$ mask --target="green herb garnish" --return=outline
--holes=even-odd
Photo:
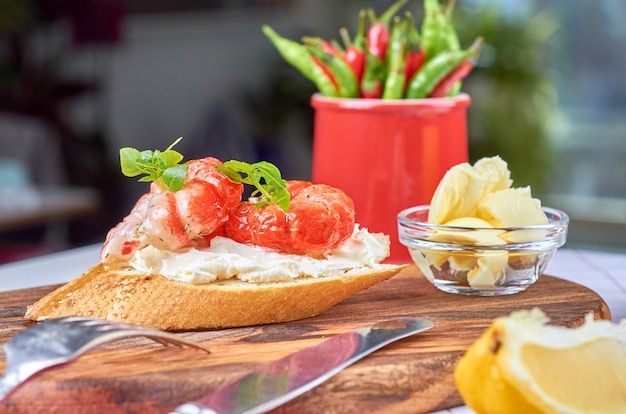
[[[127,147],[120,149],[120,161],[122,173],[126,176],[133,177],[144,174],[146,175],[140,178],[139,182],[154,182],[160,187],[165,190],[177,191],[182,188],[188,169],[188,164],[178,164],[183,160],[183,155],[171,149],[183,138],[181,137],[176,140],[164,151],[154,150],[148,150],[140,151],[133,148]]]
[[[235,160],[224,162],[224,166],[216,166],[217,169],[224,174],[227,178],[236,183],[253,185],[256,189],[251,195],[256,196],[260,195],[260,201],[256,203],[257,207],[263,207],[269,204],[278,204],[283,211],[288,211],[290,202],[290,195],[286,188],[286,181],[281,176],[280,170],[274,165],[268,162],[264,161],[252,164]],[[265,183],[260,183],[262,179]]]

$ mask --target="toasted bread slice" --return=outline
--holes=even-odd
[[[184,330],[235,327],[291,321],[315,316],[355,293],[393,276],[407,265],[380,264],[373,268],[356,269],[319,278],[305,277],[286,282],[261,283],[257,284],[233,279],[197,285],[171,280],[163,276],[142,274],[129,267],[98,264],[74,280],[45,296],[27,309],[26,318],[40,321],[45,319],[71,316],[82,316],[106,319],[165,330]]]

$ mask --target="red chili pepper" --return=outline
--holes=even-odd
[[[409,11],[405,11],[405,18],[408,23],[408,29],[407,38],[408,42],[407,47],[408,52],[407,54],[405,68],[405,90],[409,82],[413,77],[421,68],[426,58],[424,49],[421,46],[420,36],[415,24],[414,16]]]
[[[368,9],[368,13],[372,24],[369,28],[367,34],[367,46],[370,52],[379,59],[384,61],[390,37],[389,26],[393,17],[408,0],[397,0],[377,19],[372,9]]]
[[[368,47],[370,52],[379,59],[384,60],[389,41],[390,36],[388,27],[382,23],[378,22],[371,25],[368,31],[367,36],[367,41]]]
[[[431,98],[445,97],[447,94],[453,87],[456,83],[466,77],[472,70],[474,66],[474,59],[465,59],[449,74],[438,83],[429,95],[430,99]]]
[[[366,57],[365,69],[364,70],[363,77],[360,84],[361,88],[361,95],[365,98],[369,98],[376,99],[381,98],[382,95],[384,82],[386,74],[384,62],[368,51]]]
[[[326,76],[329,78],[333,85],[335,89],[335,91],[338,91],[339,86],[337,81],[334,75],[330,69],[316,56],[315,55],[311,55],[312,58],[316,65],[320,67]]]
[[[365,65],[365,20],[366,14],[364,10],[361,10],[359,14],[359,22],[357,32],[353,41],[350,41],[347,29],[343,28],[339,31],[346,45],[346,49],[344,55],[345,60],[351,68],[360,84],[363,76]]]
[[[329,53],[335,56],[342,57],[340,52],[329,42],[319,37],[304,36],[301,40],[303,44],[311,47],[318,48],[326,53]],[[329,78],[333,85],[336,93],[339,89],[339,85],[337,80],[332,72],[329,67],[325,64],[321,60],[318,56],[312,55],[311,56],[312,59],[319,68],[321,68],[325,75]]]
[[[362,93],[363,98],[373,99],[377,99],[381,98],[382,94],[383,85],[381,81],[379,81],[374,84],[373,84],[371,89],[369,90],[363,90]]]
[[[322,46],[321,50],[325,52],[341,58],[343,58],[342,53],[329,42],[325,40],[322,41]]]
[[[420,50],[409,52],[406,59],[405,70],[405,88],[409,81],[414,75],[422,66],[425,59],[425,53],[421,48]]]
[[[349,66],[341,56],[336,56],[331,53],[324,52],[321,48],[308,47],[311,54],[317,57],[322,64],[331,72],[334,79],[336,80],[338,97],[355,98],[359,97],[359,86],[356,77]]]
[[[346,49],[344,57],[346,61],[351,68],[355,75],[358,81],[360,82],[363,76],[365,61],[365,55],[363,51],[352,45]]]

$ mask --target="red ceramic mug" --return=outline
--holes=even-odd
[[[325,97],[316,93],[310,100],[315,112],[312,174],[312,182],[328,184],[342,189],[354,200],[357,222],[371,232],[383,232],[391,236],[391,254],[387,261],[397,263],[410,262],[411,258],[406,248],[398,240],[397,215],[401,210],[416,205],[429,204],[437,185],[447,170],[454,165],[468,161],[468,144],[466,114],[471,101],[467,93],[451,98],[434,98],[409,100],[351,99]]]

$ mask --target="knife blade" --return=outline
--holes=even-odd
[[[406,317],[380,322],[365,328],[361,328],[338,334],[327,340],[316,345],[305,348],[268,364],[261,366],[254,371],[231,383],[219,388],[201,399],[181,405],[169,414],[251,414],[264,413],[281,405],[301,395],[322,383],[348,366],[379,349],[395,341],[432,328],[435,324],[428,319]]]

